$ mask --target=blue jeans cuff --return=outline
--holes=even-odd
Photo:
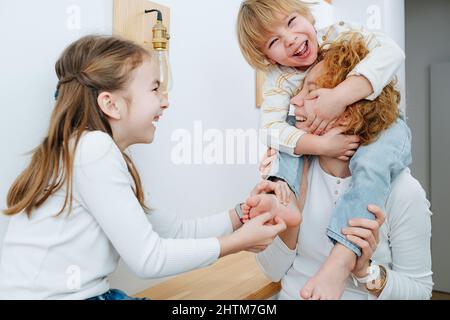
[[[361,256],[361,251],[359,248],[349,241],[341,234],[329,228],[327,228],[327,235],[333,243],[334,245],[338,242],[340,243],[351,250],[359,257]]]

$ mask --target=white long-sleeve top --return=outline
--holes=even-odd
[[[405,169],[393,183],[391,192],[386,205],[386,220],[380,229],[380,241],[372,259],[374,263],[385,266],[387,270],[387,284],[378,299],[430,299],[433,285],[432,279],[430,241],[431,235],[431,214],[425,193],[419,183],[410,174],[409,169]],[[275,282],[281,279],[282,289],[278,299],[301,299],[300,291],[309,279],[314,276],[329,255],[333,245],[325,234],[330,221],[332,209],[336,201],[348,188],[352,177],[341,179],[328,174],[321,168],[318,158],[314,158],[311,164],[308,175],[308,189],[303,214],[303,220],[299,232],[297,248],[293,251],[278,237],[266,250],[257,255],[257,260],[264,273]],[[377,298],[366,291],[364,285],[356,286],[349,277],[342,299],[367,299],[372,300]]]
[[[260,136],[263,143],[269,147],[294,156],[301,156],[294,153],[297,142],[306,132],[288,124],[286,120],[290,110],[290,101],[297,93],[308,71],[301,71],[295,68],[278,65],[266,73],[266,78],[263,88],[263,102],[261,107],[260,126]],[[382,32],[371,32],[358,25],[340,22],[317,31],[319,45],[334,41],[347,32],[357,32],[363,35],[370,53],[347,76],[360,75],[366,77],[371,84],[374,92],[365,99],[374,100],[379,96],[385,86],[389,84],[404,61],[406,56],[403,51],[392,39]]]
[[[11,217],[4,240],[0,262],[0,299],[84,299],[102,294],[109,290],[108,276],[116,269],[120,257],[134,273],[143,278],[164,277],[209,265],[218,259],[220,252],[219,236],[233,232],[228,211],[197,220],[183,220],[162,210],[156,210],[146,216],[132,190],[132,180],[121,152],[108,134],[97,132],[84,133],[77,148],[73,170],[73,210],[68,216],[66,211],[60,217],[54,217],[63,205],[65,193],[63,189],[54,194],[39,208],[34,210],[30,220],[24,212]]]

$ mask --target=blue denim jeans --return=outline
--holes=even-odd
[[[88,300],[150,300],[147,298],[136,298],[130,297],[124,292],[120,290],[116,289],[112,289],[107,292],[101,295],[87,299]]]
[[[361,252],[359,248],[345,238],[342,233],[342,229],[348,227],[348,221],[355,218],[362,218],[374,220],[374,215],[366,209],[369,204],[373,204],[385,210],[385,204],[389,195],[392,182],[402,170],[409,166],[411,162],[411,133],[402,114],[396,123],[382,133],[377,140],[369,145],[360,147],[352,158],[349,165],[352,176],[352,181],[348,190],[338,200],[331,216],[331,220],[327,231],[327,235],[333,243],[339,242],[360,256]],[[304,157],[295,157],[280,152],[278,157],[273,163],[268,179],[280,178],[287,182],[298,198],[302,175]],[[287,122],[295,126],[295,117],[289,116]]]

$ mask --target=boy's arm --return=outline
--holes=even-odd
[[[306,133],[298,140],[295,149],[295,154],[306,155],[322,155],[323,153],[323,146],[324,142],[322,137],[320,136],[315,135],[307,133]]]
[[[372,100],[376,99],[381,93],[384,87],[392,81],[397,71],[405,59],[405,55],[402,49],[388,36],[381,32],[371,32],[360,26],[349,23],[340,22],[318,32],[319,40],[331,42],[350,32],[357,32],[362,34],[369,50],[369,54],[348,74],[347,79],[334,89],[318,89],[310,93],[309,99],[316,99],[314,110],[315,117],[312,115],[308,117],[307,124],[311,132],[320,133],[327,127],[330,122],[337,119],[345,110],[347,106],[363,99]],[[319,37],[323,34],[323,38]]]
[[[310,115],[304,124],[308,131],[318,134],[322,133],[330,122],[339,118],[345,111],[348,106],[367,97],[373,93],[372,85],[368,79],[363,76],[354,75],[349,77],[333,89],[320,88],[310,92],[307,99],[315,99],[315,105]],[[316,116],[314,118],[313,112]]]
[[[334,88],[336,100],[339,100],[339,105],[343,106],[342,112],[344,112],[347,106],[351,105],[356,102],[366,98],[374,93],[373,88],[371,83],[365,76],[359,75],[352,75],[342,82],[336,87]]]
[[[366,43],[370,52],[365,59],[364,59],[349,73],[348,78],[355,76],[362,76],[370,82],[372,89],[372,93],[365,97],[362,97],[368,100],[374,100],[380,95],[384,87],[388,85],[392,80],[400,67],[405,60],[405,54],[401,48],[385,33],[377,31],[370,31],[360,26],[349,23],[343,23],[342,30],[356,31],[362,33],[366,41]],[[361,99],[350,102],[350,104],[360,100]]]
[[[286,153],[292,156],[300,156],[301,154],[295,152],[298,140],[306,133],[287,122],[287,117],[289,113],[291,96],[294,96],[295,92],[303,79],[304,75],[297,72],[287,73],[283,73],[277,70],[272,70],[267,75],[263,88],[263,96],[264,100],[261,107],[260,128],[260,134],[262,142],[270,148]]]
[[[359,137],[357,136],[344,135],[345,128],[337,127],[330,130],[322,136],[311,134],[305,134],[297,141],[297,145],[295,149],[295,154],[316,155],[324,155],[330,157],[337,158],[346,161],[354,154],[359,145]]]

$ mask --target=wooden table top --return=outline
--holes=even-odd
[[[242,252],[237,254],[232,255],[222,258],[214,264],[208,267],[196,270],[180,275],[158,284],[136,295],[136,297],[147,297],[153,300],[262,300],[267,299],[278,293],[281,288],[280,282],[274,283],[265,276],[260,269],[256,261],[255,254],[247,252]]]

